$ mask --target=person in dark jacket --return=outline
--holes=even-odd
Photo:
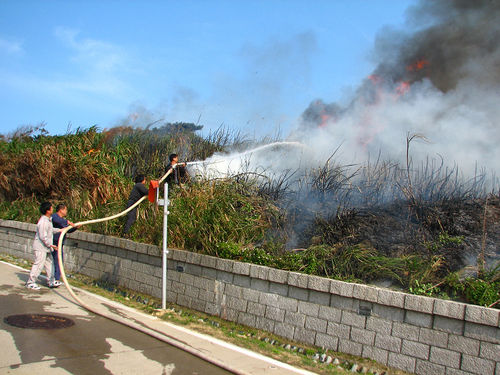
[[[176,185],[182,186],[182,183],[187,181],[190,178],[186,170],[186,163],[178,163],[178,155],[174,153],[169,155],[169,162],[165,169],[165,174],[172,168],[172,173],[167,176],[166,181],[169,185],[169,187]]]
[[[61,203],[56,206],[56,213],[52,214],[52,224],[54,228],[64,229],[68,226],[74,227],[66,233],[71,233],[77,230],[77,227],[70,221],[65,218],[67,215],[68,210],[66,205],[63,203]],[[54,285],[61,286],[60,277],[61,275],[59,266],[58,257],[58,251],[51,251],[54,262]],[[60,232],[55,232],[53,236],[53,245],[58,246],[59,239],[61,234]],[[61,256],[63,260],[63,249],[61,246]],[[64,238],[63,243],[64,243]]]
[[[135,178],[135,184],[129,196],[127,204],[127,208],[131,207],[135,203],[144,196],[148,194],[148,190],[145,185],[146,181],[144,174],[138,174]],[[136,220],[137,216],[137,207],[136,207],[127,213],[127,221],[124,228],[123,234],[127,236],[129,232],[131,227]]]

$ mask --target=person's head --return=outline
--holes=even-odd
[[[169,155],[169,159],[170,163],[174,164],[178,162],[178,155],[174,153],[173,153]]]
[[[67,206],[63,203],[59,203],[56,207],[56,212],[59,216],[64,217],[67,215]]]
[[[143,174],[137,174],[134,181],[136,182],[134,183],[141,183],[145,182],[145,175]]]
[[[50,215],[53,213],[53,208],[51,203],[49,202],[43,202],[40,206],[40,213],[43,215],[49,216]]]

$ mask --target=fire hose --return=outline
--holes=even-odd
[[[160,340],[187,352],[230,372],[243,375],[248,375],[248,373],[231,367],[224,363],[203,353],[183,342],[167,334],[162,334],[151,329],[117,316],[109,315],[96,310],[82,301],[73,291],[68,281],[66,276],[62,259],[62,246],[65,235],[73,226],[68,226],[61,230],[61,234],[58,243],[58,263],[63,281],[69,293],[80,306],[93,313],[121,324]],[[75,226],[79,226],[103,222],[115,219],[126,214],[135,208],[147,198],[147,194],[132,205],[123,211],[112,216],[75,223]],[[159,185],[167,178],[169,174],[173,172],[173,167],[163,175],[158,182]]]

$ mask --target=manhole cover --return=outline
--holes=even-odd
[[[12,315],[4,318],[4,322],[10,325],[21,328],[46,329],[51,329],[64,328],[69,327],[74,325],[74,321],[70,319],[60,316],[41,314],[22,314],[20,315]]]

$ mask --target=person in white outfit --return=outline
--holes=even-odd
[[[49,288],[54,288],[60,286],[60,282],[55,282],[54,277],[52,256],[50,256],[52,250],[57,250],[57,246],[53,244],[53,233],[61,230],[59,229],[54,229],[52,224],[51,217],[53,210],[52,204],[49,202],[45,202],[40,205],[41,216],[37,224],[36,234],[33,244],[34,255],[35,259],[27,282],[26,287],[30,289],[39,290],[40,286],[36,282],[44,267],[47,274]]]

